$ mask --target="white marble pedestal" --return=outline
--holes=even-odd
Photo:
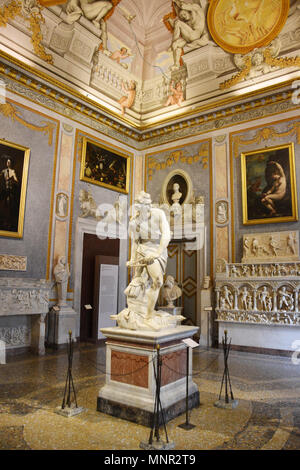
[[[73,340],[76,340],[75,336],[76,320],[76,313],[71,307],[65,306],[53,306],[49,313],[48,320],[48,329],[47,346],[53,346],[58,347],[67,344],[69,340],[69,331],[72,331]]]
[[[161,403],[165,413],[166,422],[185,412],[186,406],[186,371],[187,347],[181,340],[192,337],[198,332],[198,327],[188,326],[177,326],[176,328],[164,330],[159,332],[145,331],[133,331],[117,327],[100,329],[103,335],[107,337],[106,344],[106,383],[99,393],[97,403],[98,411],[147,426],[152,426],[156,387],[153,363],[155,363],[157,355],[157,345],[160,345],[160,353],[162,360],[162,384],[160,393]],[[189,396],[188,403],[190,409],[199,406],[199,393],[197,385],[192,381],[192,352],[189,347]]]

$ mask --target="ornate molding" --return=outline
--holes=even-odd
[[[163,170],[171,167],[179,162],[184,163],[191,165],[195,163],[202,163],[202,169],[208,169],[209,151],[209,142],[203,142],[199,147],[198,153],[194,155],[190,155],[184,150],[177,150],[173,151],[165,157],[164,161],[161,161],[156,158],[152,156],[148,156],[147,161],[147,170],[148,177],[150,181],[152,180],[153,172]]]
[[[18,16],[22,17],[25,21],[29,22],[29,29],[31,32],[31,42],[33,46],[33,49],[36,55],[49,64],[53,64],[53,58],[51,54],[47,54],[42,43],[43,37],[41,30],[41,26],[45,21],[41,12],[43,7],[35,0],[22,0],[20,1],[12,0],[0,10],[0,26],[7,26],[8,22]]]
[[[264,51],[264,54],[265,60],[268,65],[282,68],[295,67],[300,67],[300,58],[299,56],[293,57],[283,57],[277,58],[273,56],[271,51],[269,48]]]
[[[277,132],[274,127],[264,127],[263,129],[259,129],[256,134],[252,139],[243,139],[238,135],[233,137],[233,154],[236,159],[239,155],[239,148],[242,146],[249,146],[255,144],[259,144],[263,141],[271,140],[273,141],[280,138],[295,135],[297,139],[297,143],[300,144],[300,121],[298,122],[294,122],[291,126],[291,128],[286,131],[282,132]]]
[[[247,77],[251,69],[252,65],[251,57],[247,57],[245,60],[242,70],[235,75],[229,79],[223,82],[219,85],[220,90],[225,90],[230,88],[234,86],[243,80]]]
[[[0,105],[0,111],[5,117],[9,118],[13,121],[16,121],[28,128],[36,131],[44,133],[44,135],[48,135],[48,145],[52,147],[53,138],[53,134],[56,127],[55,124],[44,121],[45,125],[43,126],[38,126],[34,124],[28,122],[22,117],[20,113],[13,104],[7,102]]]
[[[22,271],[26,271],[27,269],[27,257],[25,256],[10,255],[4,254],[0,254],[0,270]]]
[[[104,115],[97,104],[87,98],[80,102],[79,97],[71,98],[69,94],[63,90],[58,91],[49,84],[45,85],[44,81],[39,81],[20,71],[19,67],[15,68],[3,62],[0,66],[0,76],[8,90],[66,117],[70,118],[132,147],[139,150],[181,139],[217,130],[273,115],[300,108],[291,101],[294,90],[276,92],[277,86],[273,89],[269,96],[260,98],[253,98],[249,101],[242,104],[234,105],[224,101],[222,110],[214,112],[203,112],[199,117],[187,118],[173,125],[169,125],[148,131],[135,131]],[[282,83],[282,86],[290,86],[292,82]]]

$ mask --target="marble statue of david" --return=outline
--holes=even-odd
[[[164,328],[175,326],[177,321],[183,317],[174,316],[162,311],[156,311],[155,307],[158,297],[160,289],[163,284],[163,277],[166,269],[167,261],[167,248],[171,238],[170,229],[165,213],[161,209],[152,207],[150,195],[142,191],[136,198],[134,206],[134,214],[129,223],[129,230],[133,243],[131,257],[127,264],[134,272],[132,280],[124,292],[127,297],[127,301],[128,307],[118,314],[110,317],[117,320],[118,326],[125,328],[136,330],[153,330],[158,331]]]

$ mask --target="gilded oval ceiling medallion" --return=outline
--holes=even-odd
[[[279,34],[285,23],[288,15],[290,2],[287,0],[210,0],[207,20],[209,30],[215,42],[223,49],[228,52],[245,54],[256,48],[266,46]]]

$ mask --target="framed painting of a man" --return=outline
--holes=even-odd
[[[243,224],[248,225],[282,222],[289,222],[298,220],[296,181],[295,168],[294,145],[292,143],[279,146],[263,149],[241,154],[242,188]]]
[[[118,150],[113,149],[84,137],[83,139],[81,165],[80,176],[81,180],[123,193],[127,194],[129,192],[130,174],[130,156]]]
[[[4,140],[0,140],[0,236],[18,238],[22,238],[23,234],[24,218],[25,205],[29,159],[30,153],[30,149]]]

